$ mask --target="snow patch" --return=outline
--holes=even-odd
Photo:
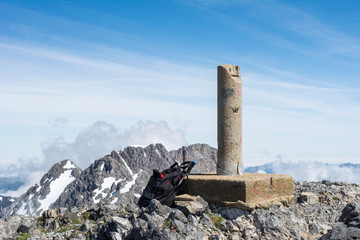
[[[26,209],[25,210],[26,205],[27,204],[23,203],[22,204],[18,211],[16,212],[17,214],[27,216],[28,215]]]
[[[39,201],[40,205],[39,209],[42,210],[47,210],[50,206],[51,204],[55,202],[64,190],[68,184],[70,184],[76,178],[71,175],[72,170],[68,170],[63,173],[56,179],[52,181],[51,180],[50,187],[49,185],[50,190],[49,194],[43,199]]]
[[[145,145],[129,145],[129,147],[136,147],[145,148],[147,146]]]
[[[140,198],[142,196],[140,194],[134,193],[135,197]]]
[[[76,167],[69,159],[63,167],[63,169],[72,169],[76,168]]]
[[[103,192],[108,188],[110,189],[113,183],[116,185],[117,184],[121,181],[124,179],[121,179],[117,180],[113,177],[108,177],[103,179],[103,182],[100,189],[95,189],[94,191],[95,197],[94,195],[93,200],[95,204],[100,202],[100,199],[101,198],[103,198]],[[101,197],[99,198],[97,197]],[[99,199],[96,199],[97,198]]]
[[[50,183],[53,179],[53,177],[49,178],[51,179],[47,178],[43,183],[44,184],[48,181],[50,181]],[[37,189],[36,190],[37,192]]]
[[[155,149],[155,152],[161,157],[160,151],[157,149]]]
[[[102,172],[104,168],[104,164],[102,164],[100,168],[101,173]]]
[[[147,157],[147,155],[145,151],[144,153],[144,157]]]
[[[0,201],[4,200],[3,199],[0,195]]]
[[[111,204],[114,204],[118,201],[118,197],[114,198],[111,202]]]
[[[15,202],[15,199],[9,199],[10,202]]]
[[[132,181],[127,182],[125,186],[120,191],[120,193],[124,193],[129,191],[132,186],[134,185],[136,180],[138,176],[141,171],[139,172],[138,173],[133,175],[132,178],[133,178]]]
[[[132,176],[133,174],[134,176],[133,172],[127,164],[125,160],[122,158],[120,154],[118,154],[120,158],[123,162],[125,166]]]

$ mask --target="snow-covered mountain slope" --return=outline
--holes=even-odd
[[[204,172],[215,171],[216,163],[216,150],[205,144],[196,144],[174,151],[167,151],[162,144],[151,144],[145,147],[129,146],[122,150],[113,152],[97,160],[82,172],[72,163],[66,160],[54,165],[38,184],[32,187],[13,204],[3,210],[3,215],[6,216],[17,214],[28,215],[38,215],[44,210],[51,208],[69,207],[76,206],[80,207],[100,203],[125,203],[129,201],[137,202],[152,173],[153,169],[163,170],[166,169],[176,161],[182,162],[185,156],[185,161],[196,161],[197,165],[193,168],[192,172]]]
[[[2,209],[3,209],[10,205],[16,201],[16,198],[7,196],[4,196],[0,195],[0,218],[3,216],[1,215]]]
[[[22,215],[39,215],[43,211],[48,209],[52,203],[54,203],[63,192],[67,185],[76,179],[79,175],[81,171],[74,163],[69,160],[64,160],[54,165],[42,178],[39,184],[35,184],[35,186],[29,188],[27,192],[21,196],[12,204],[8,207],[4,208],[2,212],[4,216],[17,214]]]
[[[135,184],[138,178],[146,175],[143,171],[133,172],[132,170],[121,156],[119,152],[114,151],[109,155],[107,155],[102,158],[97,160],[81,173],[79,177],[73,182],[67,186],[65,190],[58,199],[52,206],[55,208],[59,207],[84,206],[94,204],[101,202],[108,203],[117,201],[119,196],[129,191]],[[132,193],[137,193],[138,191],[133,190]]]
[[[59,198],[51,207],[57,208],[60,207],[83,206],[99,203],[116,203],[130,201],[135,201],[139,198],[151,175],[153,169],[157,169],[162,170],[166,169],[176,161],[182,162],[183,158],[183,149],[168,152],[162,144],[151,144],[145,147],[135,146],[130,146],[120,151],[114,151],[109,155],[95,161],[89,168],[85,169],[75,181],[68,185],[64,192]],[[195,160],[199,164],[194,168],[194,172],[202,172],[210,170],[215,171],[216,154],[216,150],[204,144],[196,144],[185,148],[185,156],[186,160]]]

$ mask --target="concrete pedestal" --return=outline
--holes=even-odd
[[[273,204],[280,205],[280,204],[289,205],[294,202],[294,190],[293,179],[291,175],[273,174],[243,173],[245,174],[241,176],[239,175],[234,176],[218,175],[214,173],[209,173],[205,174],[197,174],[189,175],[188,181],[180,194],[187,194],[193,196],[200,196],[209,203],[213,203],[217,205],[233,207],[249,210],[261,207],[267,207]],[[185,195],[179,197],[184,199]]]

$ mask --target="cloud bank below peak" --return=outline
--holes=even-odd
[[[265,173],[288,174],[293,176],[294,180],[301,181],[316,181],[329,180],[333,182],[339,181],[343,182],[360,184],[360,177],[359,173],[360,169],[360,164],[344,163],[336,163],[314,162],[299,161],[295,162],[287,162],[282,160],[278,160],[259,166],[251,167],[247,167],[244,172],[255,173]]]

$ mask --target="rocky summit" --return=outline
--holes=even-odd
[[[152,144],[146,147],[128,147],[119,151],[115,151],[97,160],[83,171],[78,168],[69,160],[65,160],[53,166],[38,184],[34,186],[8,206],[4,208],[3,217],[0,221],[0,239],[133,239],[322,239],[360,239],[360,187],[355,184],[325,180],[320,182],[294,182],[296,202],[289,206],[273,206],[248,211],[209,204],[198,195],[191,201],[173,208],[164,206],[154,199],[147,208],[141,208],[136,204],[154,168],[161,170],[168,168],[175,161],[189,160],[198,162],[192,172],[206,172],[215,171],[216,163],[216,149],[203,144],[196,144],[174,151],[168,151],[160,144]]]
[[[257,209],[250,212],[239,209],[222,207],[209,204],[200,197],[184,207],[170,208],[161,204],[156,200],[152,200],[148,208],[138,208],[137,203],[137,197],[127,202],[118,202],[114,204],[104,204],[100,202],[83,208],[79,207],[50,209],[45,211],[39,216],[22,216],[18,215],[4,218],[0,220],[0,238],[5,239],[115,239],[224,239],[343,239],[360,239],[360,187],[352,184],[323,181],[321,182],[295,182],[295,188],[296,202],[289,207],[279,206]]]

